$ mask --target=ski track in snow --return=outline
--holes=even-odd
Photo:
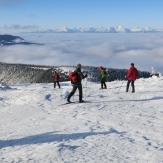
[[[163,109],[162,105],[163,103],[163,78],[150,78],[146,79],[139,79],[135,82],[136,92],[132,93],[131,92],[126,93],[125,89],[127,81],[121,87],[122,81],[107,82],[108,90],[99,90],[100,84],[87,82],[87,91],[85,85],[85,81],[83,81],[83,97],[89,102],[64,105],[59,105],[66,102],[67,92],[71,92],[72,87],[69,81],[61,83],[61,89],[53,88],[53,84],[24,84],[10,85],[10,89],[0,89],[0,162],[5,163],[51,163],[72,163],[77,162],[81,163],[85,162],[92,163],[108,163],[112,162],[119,163],[162,163],[163,161]],[[78,102],[78,90],[70,100]]]

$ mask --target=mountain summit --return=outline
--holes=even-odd
[[[153,29],[149,27],[139,28],[141,27],[130,28],[132,29],[121,27],[123,26],[117,26],[115,27],[110,27],[104,28],[106,27],[102,27],[92,28],[94,27],[86,28],[79,28],[81,27],[76,28],[72,28],[64,27],[58,29],[54,29],[40,30],[34,31],[31,33],[150,33],[163,32],[163,29]]]

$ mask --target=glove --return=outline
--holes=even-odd
[[[86,79],[87,75],[87,73],[85,76]]]

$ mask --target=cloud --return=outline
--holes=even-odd
[[[18,24],[14,24],[10,26],[5,25],[4,28],[5,29],[17,29],[15,30],[20,29],[26,29],[24,30],[29,29],[36,29],[39,27],[35,25],[26,25],[22,26]]]
[[[130,67],[130,63],[135,63],[135,67],[142,71],[151,71],[151,67],[154,67],[155,71],[163,73],[163,61],[162,59],[163,49],[162,45],[163,41],[163,34],[49,34],[29,35],[20,36],[28,41],[40,43],[45,43],[45,45],[41,46],[32,45],[28,46],[21,45],[11,46],[0,46],[0,62],[21,63],[31,64],[48,65],[75,65],[79,63],[83,65],[99,66],[101,65],[109,68],[120,68],[127,69]]]

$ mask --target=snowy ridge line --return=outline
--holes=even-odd
[[[116,26],[118,27],[106,27],[108,28],[102,27],[96,28],[92,27],[88,28],[73,28],[65,27],[57,29],[50,29],[42,30],[38,30],[31,32],[22,32],[25,33],[156,33],[163,32],[163,28],[161,29],[155,29],[148,27],[140,28],[142,27],[136,27],[129,29],[130,28],[125,28],[121,26]]]
[[[0,66],[0,80],[2,80],[6,83],[8,84],[25,83],[53,83],[53,80],[52,75],[54,71],[57,71],[60,76],[60,82],[69,81],[70,81],[68,74],[70,71],[74,71],[76,68],[76,66],[65,65],[63,66],[50,66],[38,65],[22,64],[18,64],[2,63],[1,61]],[[91,66],[82,66],[82,70],[84,74],[88,74],[88,78],[87,76],[88,81],[96,82],[100,82],[101,78],[99,67]],[[106,68],[107,74],[108,74],[107,81],[121,80],[125,80],[125,74],[126,76],[128,70],[126,69]],[[137,78],[147,78],[151,76],[152,75],[148,72],[139,70],[139,77]]]

